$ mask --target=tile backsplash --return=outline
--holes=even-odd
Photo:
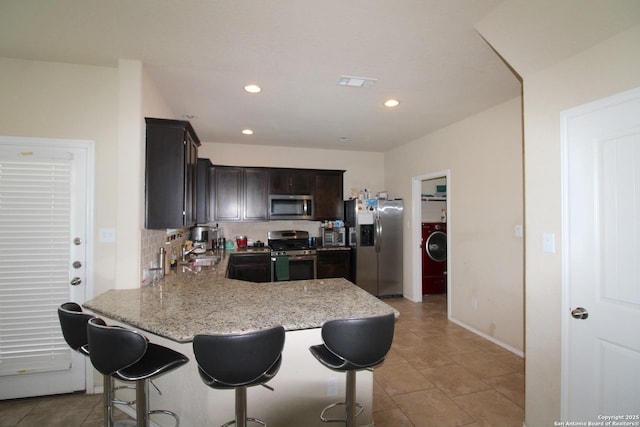
[[[178,254],[179,254],[181,246],[188,236],[188,231],[178,230],[178,235],[174,240],[167,244],[167,230],[151,230],[143,229],[141,235],[141,259],[140,278],[143,278],[145,269],[154,267],[158,267],[158,256],[160,247],[165,247],[168,257],[172,249]]]
[[[219,236],[235,242],[235,236],[240,235],[247,236],[250,245],[258,240],[267,244],[267,234],[269,231],[286,230],[298,230],[307,231],[314,236],[319,236],[319,229],[322,222],[314,221],[289,221],[284,220],[280,221],[258,222],[236,222],[218,223],[220,231]]]
[[[247,236],[250,245],[257,241],[267,244],[267,234],[269,231],[286,230],[300,230],[309,232],[312,236],[317,237],[319,233],[321,222],[317,221],[297,221],[293,220],[289,221],[284,220],[282,221],[256,222],[222,222],[218,223],[219,231],[219,237],[225,237],[227,241],[232,240],[235,244],[235,236],[240,235]],[[159,248],[164,246],[167,251],[167,257],[173,249],[178,255],[183,242],[190,238],[189,230],[177,230],[182,235],[167,243],[167,230],[151,230],[143,229],[141,233],[141,254],[140,281],[144,276],[144,270],[150,268],[157,267]],[[209,226],[215,226],[217,223],[210,223]]]

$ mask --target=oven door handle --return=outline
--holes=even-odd
[[[286,256],[286,255],[282,257],[288,257],[290,262],[293,261],[302,261],[313,260],[317,259],[317,255],[312,255],[292,256]],[[271,259],[274,263],[276,261],[276,257],[272,257]]]

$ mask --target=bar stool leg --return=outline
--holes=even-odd
[[[144,379],[136,381],[136,423],[137,427],[148,427],[148,381]]]
[[[112,405],[113,385],[113,381],[111,377],[107,375],[103,375],[103,425],[106,427],[112,427],[113,423],[113,409]]]
[[[247,427],[247,387],[237,387],[235,390],[236,400],[235,404],[236,410],[236,427]]]
[[[345,374],[347,375],[346,384],[346,427],[356,427],[356,408],[357,410],[356,401],[356,370],[350,370]]]

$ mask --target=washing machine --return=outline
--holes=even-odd
[[[423,295],[447,293],[447,246],[446,223],[438,222],[436,223],[422,223],[422,291]]]

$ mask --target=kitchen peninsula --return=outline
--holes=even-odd
[[[154,381],[162,391],[162,396],[151,391],[151,408],[166,408],[178,413],[185,426],[220,425],[233,418],[234,395],[232,391],[210,389],[200,381],[191,344],[193,336],[200,333],[238,333],[282,325],[287,331],[281,370],[269,384],[275,391],[257,386],[248,389],[248,415],[265,419],[270,426],[323,426],[318,415],[324,406],[344,398],[344,374],[329,370],[316,361],[307,348],[322,342],[320,330],[323,323],[332,319],[381,315],[398,311],[345,279],[326,279],[265,283],[253,283],[225,278],[226,261],[212,267],[183,266],[178,272],[167,275],[159,284],[136,289],[110,290],[85,303],[85,307],[110,322],[143,330],[151,341],[180,351],[191,359],[187,365]],[[372,401],[373,377],[370,371],[360,371],[357,377],[357,398],[366,408],[357,420],[360,426],[372,425]],[[166,421],[158,417],[157,422]]]

